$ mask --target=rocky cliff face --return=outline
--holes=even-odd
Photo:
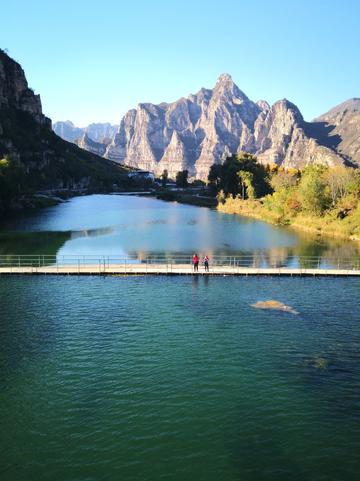
[[[255,147],[254,152],[257,156],[260,162],[266,164],[276,163],[285,167],[302,168],[307,165],[314,163],[328,165],[334,165],[344,163],[344,159],[331,149],[321,143],[318,137],[315,133],[311,134],[312,129],[310,125],[305,122],[298,108],[293,104],[285,99],[277,102],[270,108],[260,114],[255,123],[254,129]]]
[[[172,177],[180,170],[187,168],[192,176],[206,177],[210,167],[214,162],[219,161],[240,148],[253,149],[254,145],[253,130],[255,122],[262,108],[247,98],[234,83],[228,74],[220,76],[213,90],[201,89],[198,93],[170,104],[139,104],[136,110],[130,110],[121,121],[119,131],[107,148],[105,156],[115,161],[144,169],[152,170],[159,174],[166,168]]]
[[[346,101],[332,109],[330,111],[314,120],[314,123],[323,125],[327,132],[328,140],[338,152],[350,162],[360,166],[360,98],[354,98]]]
[[[117,132],[120,125],[113,125],[109,123],[91,123],[85,129],[86,134],[87,132],[88,137],[97,142],[101,142],[107,144],[111,141]]]
[[[264,99],[254,103],[238,88],[228,74],[222,74],[213,89],[202,88],[198,93],[171,103],[154,104],[144,103],[127,112],[111,142],[100,146],[88,140],[97,140],[88,132],[87,138],[82,137],[79,146],[119,163],[152,171],[159,175],[167,168],[170,177],[174,178],[179,170],[187,169],[191,175],[205,180],[212,164],[221,162],[228,155],[243,150],[257,155],[259,161],[265,164],[275,163],[287,167],[301,168],[312,163],[331,165],[346,163],[360,166],[360,99],[353,99],[339,106],[313,122],[305,122],[298,108],[286,99],[281,100],[270,106]]]
[[[35,121],[44,126],[51,127],[51,121],[43,115],[40,96],[34,94],[33,90],[29,88],[24,72],[20,65],[7,56],[6,53],[0,50],[0,109],[15,109],[24,112],[29,113]]]
[[[153,171],[159,175],[165,168],[173,178],[179,170],[188,169],[190,174],[199,178],[206,179],[211,165],[222,161],[227,155],[243,150],[257,155],[261,163],[275,163],[289,167],[302,167],[310,163],[317,163],[333,165],[343,163],[347,160],[341,151],[337,151],[329,140],[324,124],[318,123],[313,125],[305,122],[298,108],[285,99],[275,103],[271,108],[264,99],[254,103],[235,85],[229,74],[222,74],[213,89],[202,89],[196,94],[169,104],[139,104],[137,108],[128,112],[121,121],[119,130],[106,150],[105,156],[117,162]]]
[[[51,121],[42,112],[40,96],[35,94],[28,86],[24,72],[19,64],[9,57],[4,51],[0,50],[0,160],[4,157],[8,157],[21,173],[21,181],[24,188],[27,192],[33,189],[47,188],[105,187],[117,182],[120,184],[125,175],[122,169],[103,158],[89,153],[55,135],[51,128]],[[14,181],[17,191],[16,196],[22,195],[18,183]],[[11,192],[6,196],[11,198]]]
[[[76,143],[79,147],[90,152],[100,156],[104,155],[106,151],[106,147],[104,143],[96,142],[89,137],[87,133],[85,133]]]

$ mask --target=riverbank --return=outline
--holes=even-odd
[[[155,195],[157,199],[165,201],[176,202],[202,207],[216,207],[218,202],[216,198],[206,195],[207,193],[202,190],[200,191],[197,190],[191,191],[182,190],[174,191],[167,190],[158,192]]]
[[[358,210],[343,218],[338,218],[336,212],[330,212],[321,217],[307,215],[302,213],[292,217],[284,216],[270,210],[264,205],[262,200],[244,200],[228,197],[223,204],[220,201],[217,207],[218,211],[230,214],[236,214],[249,217],[268,222],[275,225],[282,226],[291,226],[292,228],[323,236],[355,241],[360,241],[360,216]]]

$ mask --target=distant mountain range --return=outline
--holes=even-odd
[[[81,128],[74,125],[71,121],[67,120],[68,121],[58,121],[53,124],[53,129],[56,134],[61,137],[65,140],[76,143],[76,142],[81,140],[81,139],[86,133],[90,139],[96,142],[106,143],[111,141],[117,132],[119,127],[118,125],[112,125],[109,123],[93,123],[85,127]]]
[[[275,163],[287,167],[301,168],[308,164],[315,163],[334,165],[345,163],[360,167],[360,99],[351,99],[311,122],[305,122],[298,107],[284,98],[271,106],[264,99],[254,103],[236,86],[229,74],[222,74],[213,89],[202,88],[197,94],[182,98],[175,102],[158,104],[142,103],[128,112],[122,119],[116,133],[114,133],[115,126],[108,124],[93,124],[84,129],[78,129],[69,121],[54,124],[55,131],[65,139],[74,141],[77,136],[77,143],[83,148],[119,163],[152,171],[159,175],[165,168],[173,178],[179,170],[188,169],[191,175],[205,179],[212,164],[221,162],[227,155],[243,150],[256,154],[260,162],[267,164]]]

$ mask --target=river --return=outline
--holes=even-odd
[[[339,259],[359,258],[359,246],[355,243],[321,238],[321,237],[297,232],[288,228],[273,226],[264,222],[235,215],[224,214],[212,209],[166,202],[149,197],[141,197],[125,195],[94,195],[74,198],[67,202],[49,208],[32,211],[2,225],[0,236],[0,254],[97,255],[120,256],[140,260],[152,256],[165,256],[172,257],[190,255],[194,252],[213,256],[247,256],[260,259],[263,265],[292,265],[297,258],[303,256],[321,257],[324,265],[336,264]]]
[[[358,481],[360,470],[360,316],[358,307],[360,280],[355,278],[195,277],[4,276],[0,278],[0,475],[2,481],[156,481],[163,480],[232,481]],[[3,226],[2,252],[20,252],[115,253],[138,258],[152,253],[207,252],[219,254],[259,253],[270,260],[273,252],[287,256],[306,251],[328,257],[330,252],[347,252],[355,246],[303,237],[293,231],[200,208],[161,202],[151,198],[119,196],[80,197],[50,209],[29,213]],[[274,298],[292,307],[297,313],[255,309],[253,303]]]

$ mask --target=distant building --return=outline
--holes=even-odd
[[[147,180],[154,181],[155,179],[154,173],[149,171],[137,170],[139,171],[136,171],[128,173],[128,178],[132,179]]]

